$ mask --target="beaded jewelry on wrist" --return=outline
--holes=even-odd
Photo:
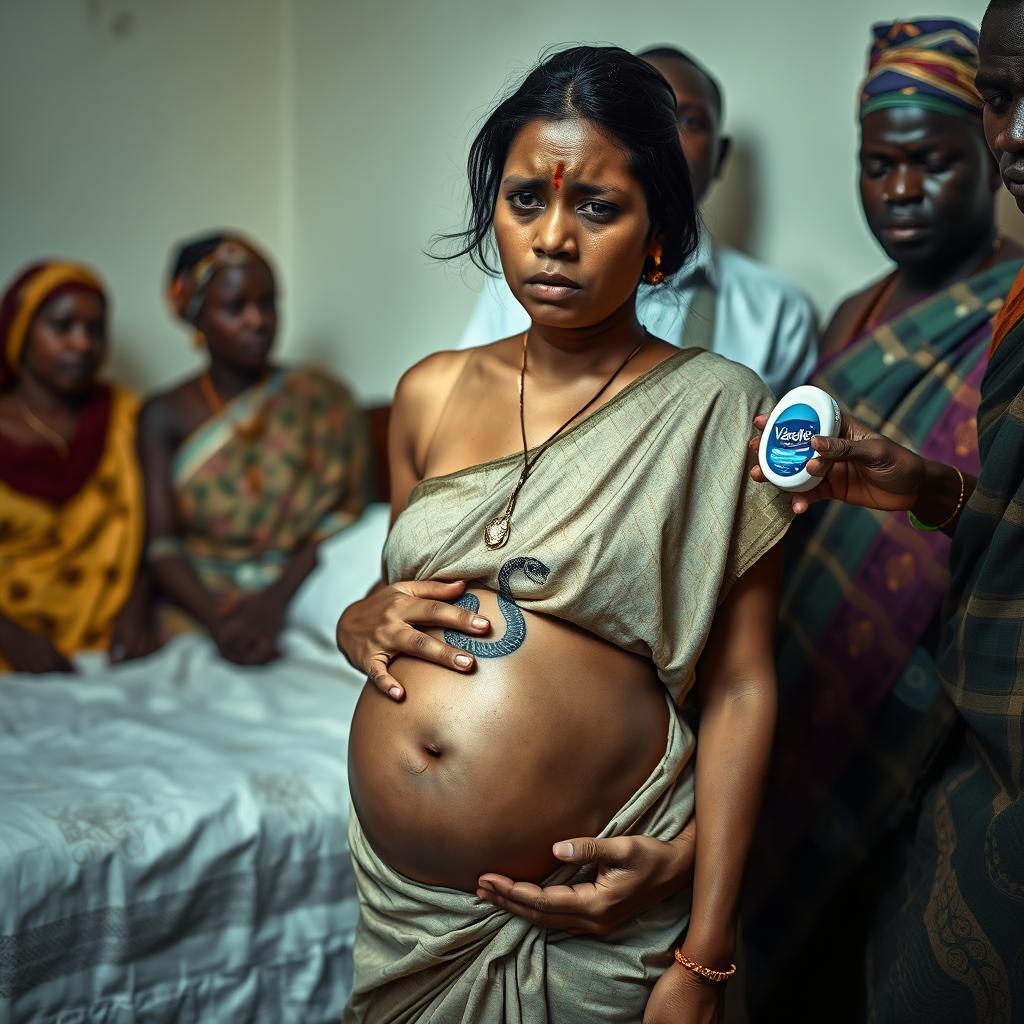
[[[723,983],[735,975],[737,968],[735,963],[731,964],[729,968],[723,971],[710,968],[698,963],[685,955],[680,947],[674,951],[674,956],[677,963],[691,971],[714,983]]]
[[[919,531],[928,532],[941,531],[955,521],[963,508],[966,488],[964,475],[958,468],[952,467],[959,477],[960,483],[960,494],[954,510],[946,520],[937,526],[926,524],[915,515],[913,511],[908,511],[908,518],[911,526]]]

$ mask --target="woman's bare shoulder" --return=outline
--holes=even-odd
[[[394,397],[394,412],[408,410],[421,413],[436,404],[444,402],[465,366],[472,352],[442,351],[434,353],[419,361],[404,372],[399,380]]]
[[[449,350],[433,353],[412,366],[401,376],[395,393],[394,411],[407,410],[419,415],[443,408],[463,373],[469,370],[485,372],[497,369],[510,361],[513,338],[465,350]]]
[[[142,402],[138,417],[139,436],[143,444],[159,441],[175,446],[180,442],[187,432],[189,423],[198,402],[198,376],[192,376],[164,390],[151,394]]]

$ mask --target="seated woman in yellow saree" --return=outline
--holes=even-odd
[[[251,243],[237,237],[210,235],[182,246],[172,267],[171,298],[181,319],[193,327],[210,360],[206,371],[147,401],[140,417],[140,435],[148,508],[147,558],[162,588],[177,608],[163,617],[166,630],[174,630],[190,620],[209,631],[223,656],[239,664],[261,664],[273,659],[289,600],[316,564],[317,544],[357,519],[365,503],[366,445],[363,425],[347,387],[324,372],[279,367],[268,362],[277,327],[275,279],[268,262]]]
[[[137,582],[143,527],[142,492],[135,451],[136,398],[96,379],[107,350],[107,295],[93,271],[71,263],[49,262],[31,265],[9,285],[0,306],[0,671],[73,671],[71,658],[79,652],[110,649],[113,660],[146,654],[153,646],[147,586]]]

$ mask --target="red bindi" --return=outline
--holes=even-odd
[[[556,166],[553,176],[553,185],[556,190],[560,189],[564,176],[565,166],[563,162],[559,162]]]

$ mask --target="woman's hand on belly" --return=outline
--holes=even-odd
[[[389,670],[400,684],[407,684],[407,698],[398,704],[367,683],[356,707],[349,736],[349,779],[354,807],[367,839],[378,855],[395,870],[420,882],[475,892],[485,871],[540,883],[559,865],[551,848],[562,836],[598,835],[611,817],[650,775],[664,755],[670,709],[652,663],[558,619],[524,610],[510,622],[493,591],[473,590],[483,615],[495,623],[505,614],[505,634],[485,644],[472,674],[456,673],[418,658],[397,658]]]
[[[484,617],[449,603],[460,597],[465,590],[465,581],[448,582],[425,580],[403,582],[380,587],[347,608],[339,619],[336,636],[338,648],[354,668],[365,673],[379,690],[397,702],[405,697],[405,689],[388,671],[391,662],[401,654],[465,673],[476,664],[473,656],[416,627],[421,626],[454,630],[472,636],[485,635],[490,628],[490,622]]]
[[[568,885],[541,886],[527,882],[516,882],[503,875],[488,873],[481,876],[476,896],[543,927],[578,934],[609,935],[621,926],[689,885],[692,878],[695,852],[695,819],[691,819],[681,834],[669,843],[646,836],[626,836],[607,839],[581,838],[555,844],[552,852],[563,863],[598,865],[595,881]]]

